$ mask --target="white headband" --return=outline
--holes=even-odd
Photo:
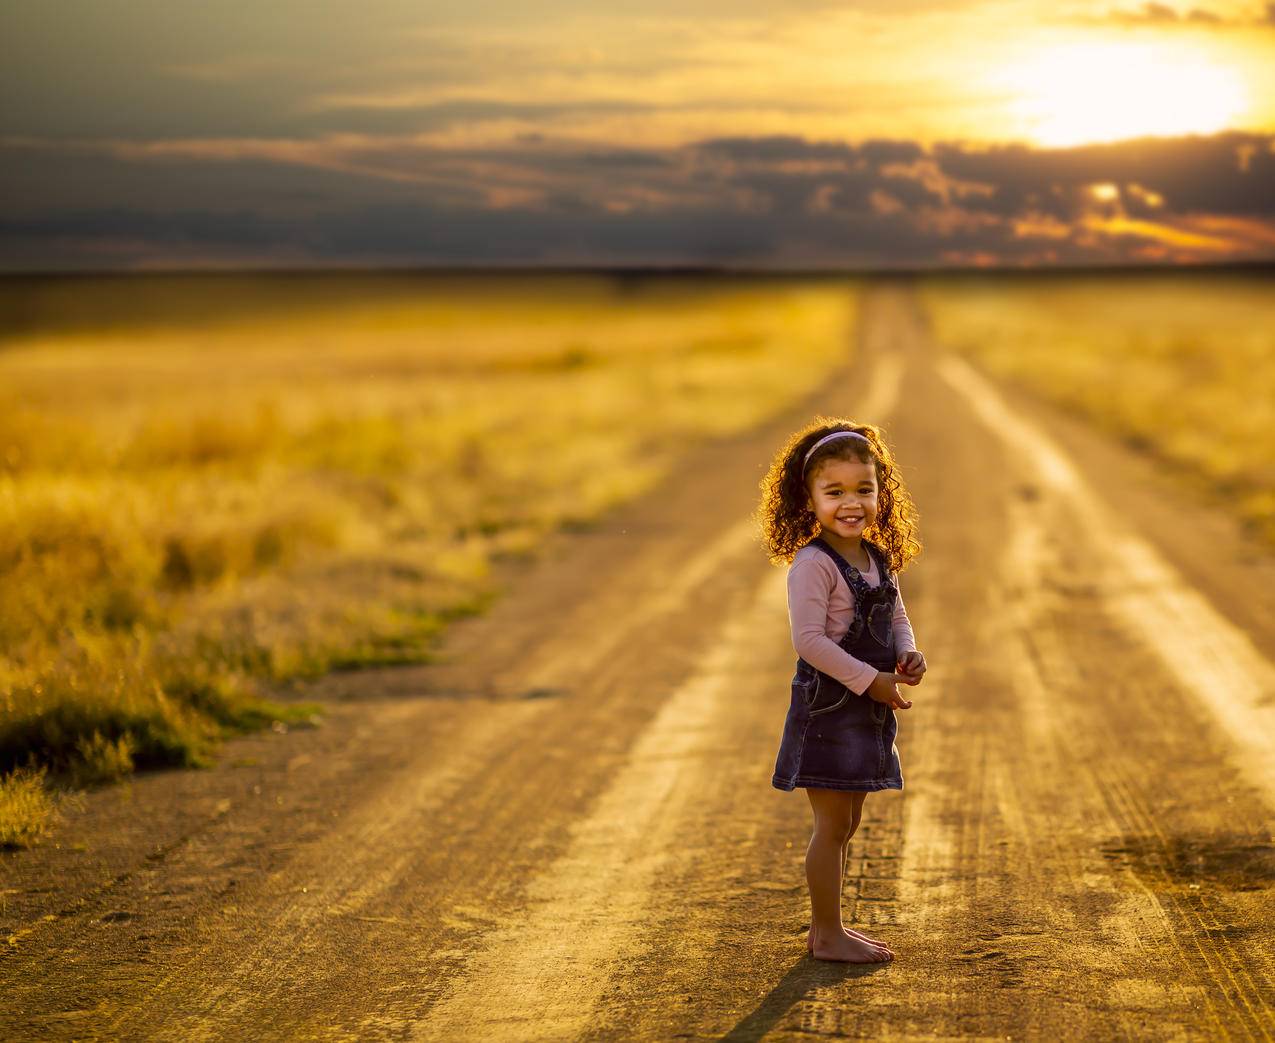
[[[865,435],[860,432],[854,431],[835,431],[819,439],[806,453],[803,462],[803,475],[810,458],[814,451],[827,442],[839,437],[846,436],[853,436],[858,437],[870,442]]]

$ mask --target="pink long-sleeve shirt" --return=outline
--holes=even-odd
[[[817,547],[807,544],[796,552],[787,574],[788,611],[793,645],[799,656],[823,672],[840,681],[857,694],[863,694],[876,677],[878,669],[844,651],[838,643],[848,631],[854,615],[854,598],[848,584],[829,555]],[[900,583],[896,575],[894,584],[900,588],[892,618],[897,655],[916,648],[914,634],[904,606]],[[879,586],[881,579],[875,558],[869,555],[872,565],[862,576],[869,586]]]

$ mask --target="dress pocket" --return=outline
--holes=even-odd
[[[820,674],[819,678],[820,682],[809,705],[811,717],[837,709],[846,703],[851,694],[850,690],[840,682]]]
[[[817,697],[820,681],[818,673],[804,675],[799,671],[798,676],[794,677],[792,684],[792,690],[794,698],[799,701],[801,705],[808,709],[812,706]]]
[[[796,671],[792,679],[792,691],[794,699],[807,709],[811,706],[817,695],[820,674],[812,665],[803,660],[798,659]]]
[[[867,629],[877,644],[887,648],[891,642],[891,637],[893,610],[893,604],[885,601],[879,601],[868,610]]]

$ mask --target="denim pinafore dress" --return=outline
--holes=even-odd
[[[799,656],[791,687],[791,698],[772,780],[773,787],[787,791],[802,787],[858,791],[904,789],[900,761],[896,745],[897,723],[894,708],[852,691]],[[854,617],[838,646],[881,671],[894,672],[897,665],[892,618],[899,590],[882,551],[868,539],[861,542],[876,561],[882,582],[870,588],[859,571],[819,536],[810,542],[831,556],[846,581],[854,599]]]

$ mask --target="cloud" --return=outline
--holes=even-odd
[[[1126,24],[1169,24],[1181,22],[1191,22],[1213,24],[1221,24],[1224,20],[1218,15],[1198,9],[1181,12],[1165,4],[1151,2],[1144,4],[1140,10],[1132,11],[1117,11],[1112,13],[1111,20]]]
[[[1162,27],[1183,26],[1250,29],[1254,28],[1275,27],[1275,3],[1267,3],[1260,14],[1243,17],[1219,14],[1213,11],[1196,7],[1181,9],[1160,2],[1145,2],[1139,8],[1129,9],[1120,8],[1111,10],[1102,18],[1096,20],[1109,24],[1113,23],[1125,26],[1155,26]]]
[[[0,139],[0,269],[17,270],[88,267],[199,266],[258,256],[264,266],[705,265],[770,268],[888,268],[995,263],[1033,265],[1275,258],[1275,135],[1228,133],[1208,137],[1156,138],[1062,149],[871,139],[857,143],[782,136],[713,138],[666,148],[573,142],[530,133],[499,147],[445,149],[414,140],[360,136],[316,142],[190,141],[143,149],[127,144]]]

